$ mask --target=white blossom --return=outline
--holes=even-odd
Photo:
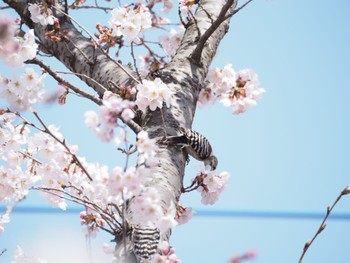
[[[111,13],[112,15],[109,21],[110,26],[112,29],[112,35],[117,36],[124,36],[127,42],[138,41],[138,35],[146,30],[146,29],[151,28],[152,24],[151,15],[148,8],[143,5],[137,5],[134,9],[130,7],[121,7],[113,9]]]
[[[55,18],[52,14],[52,12],[49,8],[45,8],[44,6],[36,4],[36,3],[33,4],[29,3],[29,5],[28,9],[31,15],[31,18],[34,23],[39,23],[44,26],[49,25],[53,25],[54,23]]]
[[[168,108],[170,105],[171,97],[172,93],[165,83],[164,84],[160,78],[156,78],[156,79],[152,81],[148,80],[143,80],[143,83],[138,84],[136,87],[138,91],[135,103],[141,111],[145,111],[148,106],[152,112],[158,108],[162,108],[164,102]]]

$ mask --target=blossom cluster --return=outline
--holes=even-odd
[[[246,69],[240,70],[237,74],[233,69],[231,64],[228,64],[222,69],[217,68],[209,71],[206,80],[206,86],[202,88],[199,96],[198,103],[199,106],[210,105],[214,103],[218,99],[225,107],[232,107],[232,113],[237,114],[242,113],[252,106],[256,105],[257,101],[261,98],[263,93],[265,93],[265,89],[261,88],[257,74],[252,69]]]
[[[193,10],[194,5],[196,1],[194,0],[180,0],[179,4],[179,8],[181,12],[186,14]]]
[[[181,42],[185,31],[185,28],[181,26],[178,30],[177,30],[173,28],[170,29],[169,33],[161,35],[159,38],[159,42],[163,49],[165,53],[168,57],[171,57],[175,55],[175,53]]]
[[[218,174],[217,175],[215,171],[209,170],[205,168],[200,168],[198,175],[195,177],[194,182],[198,183],[199,187],[197,189],[201,194],[202,197],[201,202],[206,205],[212,205],[217,201],[219,196],[225,188],[228,182],[229,177],[230,177],[229,173],[225,172],[222,172]]]
[[[143,187],[143,182],[145,178],[149,175],[149,168],[155,166],[157,163],[155,156],[158,150],[154,139],[150,139],[145,131],[138,132],[136,145],[138,153],[139,153],[137,162],[139,164],[135,167],[130,167],[126,169],[118,166],[113,169],[109,176],[109,180],[108,187],[110,193],[118,198],[129,198],[135,195],[139,194]]]
[[[24,74],[20,76],[16,75],[11,79],[5,78],[7,77],[0,76],[0,98],[4,98],[9,104],[9,108],[15,111],[23,111],[32,110],[34,105],[44,100],[43,96],[45,92],[44,87],[44,80],[47,74],[43,74],[40,76],[31,68],[26,68]]]
[[[125,7],[114,8],[111,12],[112,16],[109,21],[109,24],[113,31],[111,35],[118,37],[123,36],[127,42],[137,41],[139,34],[144,32],[146,29],[151,28],[152,24],[152,18],[150,13],[148,7],[141,4],[136,4],[133,9],[129,6]]]
[[[53,25],[55,20],[55,18],[52,13],[51,9],[49,9],[47,5],[39,5],[35,3],[33,4],[29,3],[29,5],[28,9],[30,13],[32,21],[35,23],[39,23],[44,26],[49,25]]]
[[[171,228],[177,225],[177,221],[175,219],[176,213],[176,209],[174,204],[170,205],[167,211],[163,211],[161,205],[161,200],[159,192],[154,188],[145,188],[139,195],[135,196],[130,205],[130,208],[133,212],[133,217],[130,222],[135,225],[154,227],[158,228],[162,232],[166,231]]]
[[[160,243],[159,248],[161,252],[161,254],[157,254],[152,258],[151,263],[181,263],[182,261],[178,259],[176,254],[175,253],[175,249],[169,245],[169,243],[165,241],[164,241]]]
[[[134,106],[134,102],[127,100],[125,100],[109,91],[105,91],[103,98],[103,105],[99,107],[99,111],[98,115],[95,111],[87,111],[85,114],[85,125],[94,131],[102,141],[111,141],[114,137],[114,130],[118,125],[117,119],[120,118],[124,121],[127,121],[133,119],[135,115],[132,109]],[[134,89],[132,92],[135,93]]]
[[[144,81],[136,86],[138,92],[135,103],[141,111],[145,111],[148,106],[151,111],[155,111],[158,108],[162,108],[164,102],[169,108],[172,94],[171,90],[167,86],[160,78],[156,78],[156,79],[152,81],[148,80],[142,80]]]
[[[17,246],[17,248],[15,252],[14,259],[10,262],[13,263],[22,263],[26,262],[27,263],[46,263],[47,261],[40,258],[30,258],[26,256],[24,250],[19,246]]]
[[[184,207],[179,203],[178,202],[176,217],[176,219],[179,225],[184,224],[185,224],[191,220],[193,216],[193,209],[190,207]]]
[[[35,42],[34,31],[30,30],[22,37],[16,34],[17,26],[14,21],[9,18],[4,16],[0,16],[0,27],[1,31],[0,42],[0,59],[2,59],[7,66],[14,67],[19,67],[23,66],[24,62],[35,57],[37,52],[38,46]]]
[[[88,233],[93,234],[105,223],[100,211],[106,211],[118,220],[122,216],[115,212],[109,204],[113,203],[117,206],[123,205],[126,199],[136,196],[135,214],[138,215],[138,210],[142,210],[141,217],[135,220],[146,221],[156,217],[159,229],[167,229],[176,225],[175,216],[176,211],[175,206],[171,206],[167,211],[162,210],[159,195],[155,189],[145,190],[143,184],[145,179],[149,174],[151,167],[159,164],[155,156],[158,149],[154,139],[150,139],[145,131],[138,133],[136,145],[138,153],[138,166],[125,169],[117,165],[111,172],[107,166],[96,163],[88,163],[83,157],[77,157],[78,148],[74,145],[70,145],[64,140],[62,135],[57,128],[51,125],[47,125],[48,132],[40,131],[31,135],[30,130],[25,123],[16,123],[16,115],[3,110],[0,116],[0,142],[2,146],[0,152],[0,179],[0,203],[7,203],[13,200],[19,200],[26,196],[33,187],[38,189],[51,205],[65,210],[67,206],[65,199],[66,194],[82,203],[86,200],[90,202],[85,204],[87,210],[80,215],[82,224],[87,226]],[[7,214],[0,218],[0,232],[4,231],[4,224],[10,220]],[[89,181],[88,176],[94,180]]]

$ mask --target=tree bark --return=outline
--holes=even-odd
[[[218,26],[210,35],[201,49],[200,59],[193,59],[192,55],[202,37],[217,19],[225,4],[231,3],[226,15],[232,14],[237,4],[237,0],[202,0],[192,20],[188,24],[182,41],[175,55],[165,68],[160,70],[159,75],[163,82],[167,84],[174,94],[172,99],[170,108],[163,107],[167,135],[177,135],[180,127],[191,128],[196,108],[199,93],[213,58],[217,51],[220,42],[229,29],[230,18],[219,21]],[[46,27],[32,23],[27,7],[29,1],[21,0],[3,0],[10,6],[16,10],[23,20],[30,28],[34,28],[35,34],[40,40],[46,51],[54,56],[73,72],[89,76],[82,79],[102,97],[104,90],[89,79],[93,79],[110,91],[109,81],[117,85],[126,84],[135,84],[131,77],[119,67],[99,49],[92,46],[91,40],[83,35],[68,18],[59,13],[55,14],[60,18],[62,29],[67,30],[70,40],[56,43],[45,38]],[[146,187],[152,187],[158,190],[162,198],[162,205],[164,209],[169,207],[171,203],[177,204],[181,194],[186,160],[187,156],[184,152],[176,148],[161,145],[158,153],[159,165],[153,168],[150,177],[146,179]],[[161,116],[161,112],[158,110],[153,112],[149,111],[143,115],[141,127],[148,132],[151,138],[161,139],[164,135],[164,129]],[[122,259],[128,258],[128,262],[136,262],[131,250],[131,241],[129,235],[126,241],[126,245],[121,242],[117,245],[116,252]],[[161,240],[168,240],[170,233],[161,233]],[[133,217],[133,211],[128,211],[129,219]],[[123,247],[127,247],[126,254]]]

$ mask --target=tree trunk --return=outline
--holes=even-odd
[[[186,30],[180,46],[175,55],[165,68],[160,70],[159,76],[168,86],[174,94],[172,99],[170,108],[162,107],[166,126],[166,134],[171,135],[177,135],[180,127],[191,128],[195,112],[199,93],[213,58],[220,42],[228,30],[230,18],[237,4],[237,0],[202,0],[192,20],[186,26]],[[68,32],[69,40],[56,43],[45,38],[46,27],[32,23],[27,7],[30,1],[20,0],[3,0],[10,6],[16,10],[23,20],[30,28],[34,28],[36,35],[42,43],[42,50],[53,55],[72,71],[83,75],[82,79],[102,97],[104,90],[101,85],[107,90],[113,90],[112,83],[118,86],[122,84],[135,84],[129,74],[135,74],[129,69],[125,72],[103,52],[91,44],[91,39],[84,37],[68,18],[57,11],[55,16],[60,18],[62,29]],[[183,184],[186,156],[184,152],[174,147],[161,146],[157,156],[159,160],[159,165],[153,168],[150,176],[146,180],[146,187],[154,187],[160,194],[163,208],[168,208],[171,203],[176,204],[180,197]],[[149,111],[144,114],[140,123],[141,128],[148,132],[151,138],[161,139],[164,135],[164,131],[160,110],[153,112]],[[130,262],[136,262],[132,254],[130,236],[127,236],[126,245],[121,242],[117,245],[116,254],[128,258]],[[170,233],[161,233],[161,240],[168,240]],[[128,211],[128,217],[133,218],[133,211]],[[123,247],[127,247],[126,254]],[[97,86],[96,82],[102,84]]]

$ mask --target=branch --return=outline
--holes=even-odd
[[[86,175],[90,181],[94,181],[93,180],[89,173],[82,164],[75,154],[72,153],[70,149],[66,144],[65,140],[62,141],[57,138],[48,128],[41,118],[40,117],[37,112],[32,112],[44,128],[44,132],[48,134],[64,147],[67,151],[72,157],[75,162],[82,170]]]
[[[217,18],[206,31],[200,38],[194,51],[193,52],[191,57],[196,64],[199,64],[200,62],[202,51],[206,42],[209,38],[217,29],[221,24],[225,20],[226,14],[231,7],[238,2],[236,1],[238,0],[228,0],[224,6],[222,8]]]
[[[114,218],[97,205],[87,200],[85,200],[74,195],[68,193],[63,190],[54,188],[42,187],[33,187],[32,189],[41,191],[51,195],[53,195],[68,201],[84,206],[101,215],[101,217],[105,220],[108,225],[113,231],[110,231],[105,228],[100,228],[102,229],[113,235],[116,230],[116,229],[113,228],[113,222],[110,221],[106,216],[106,215],[112,219],[112,220],[116,221]],[[67,195],[69,197],[66,197],[59,194]],[[119,225],[121,223],[117,222],[118,226]],[[59,193],[54,193],[57,192]]]
[[[1,256],[8,250],[5,248],[1,251],[0,256]]]
[[[107,52],[95,44],[93,37],[89,34],[92,38],[85,37],[79,28],[73,24],[74,19],[65,19],[66,12],[60,11],[55,11],[60,22],[60,31],[65,37],[60,41],[56,42],[46,37],[47,27],[43,26],[39,23],[33,23],[28,12],[28,1],[22,0],[15,1],[9,0],[2,0],[12,8],[20,15],[21,19],[29,28],[33,28],[41,44],[40,46],[45,48],[45,52],[54,56],[70,70],[77,73],[84,74],[90,77],[89,79],[83,77],[83,81],[93,88],[101,98],[105,90],[100,86],[90,80],[93,79],[105,87],[108,87],[108,82],[112,82],[118,85],[123,85],[127,86],[136,83],[133,76],[134,72],[129,69],[125,69],[122,65],[110,57]],[[56,6],[56,10],[60,6]],[[54,1],[57,3],[60,1]]]
[[[107,7],[96,6],[88,5],[77,5],[79,6],[74,5],[70,5],[69,8],[72,9],[98,9],[106,12],[112,10],[113,10],[113,8]]]
[[[343,196],[349,194],[350,192],[350,187],[346,187],[339,195],[331,207],[329,207],[328,205],[326,214],[320,226],[316,232],[311,240],[309,240],[305,243],[303,251],[299,259],[298,263],[302,263],[303,258],[307,251],[310,247],[319,234],[323,233],[322,232],[326,227],[326,221],[335,206],[340,200]]]
[[[99,105],[103,104],[102,103],[101,99],[98,98],[80,89],[58,75],[58,72],[57,72],[53,70],[46,64],[42,61],[36,58],[34,58],[34,59],[26,61],[25,63],[29,64],[34,64],[38,65],[51,75],[52,77],[60,83],[62,83],[70,89],[74,91],[76,93],[94,102]],[[103,88],[104,88],[102,85],[96,82],[99,85]],[[84,75],[84,77],[90,78],[88,76]],[[77,74],[79,73],[75,73],[73,74]]]
[[[88,34],[96,47],[97,47],[109,58],[121,69],[132,79],[137,83],[140,83],[130,72],[126,70],[124,66],[118,62],[112,59],[109,55],[99,44],[94,38],[92,34],[82,25],[72,17],[58,8],[57,8],[54,6],[51,7],[54,8],[54,9],[67,17],[77,24],[80,28]]]
[[[228,15],[224,18],[225,20],[229,18],[230,18],[241,10],[251,2],[254,0],[248,0],[247,2],[237,9],[235,10],[234,11],[232,14]]]
[[[37,126],[33,123],[30,122],[26,119],[19,113],[18,112],[14,112],[8,109],[8,112],[12,112],[13,113],[17,116],[21,118],[24,122],[24,123],[29,125],[34,128],[49,135],[64,147],[66,150],[72,157],[75,162],[82,170],[87,176],[91,182],[92,181],[93,181],[91,176],[89,174],[85,168],[81,163],[75,154],[72,153],[67,145],[66,146],[65,140],[62,141],[60,140],[51,132],[43,121],[36,112],[33,112],[33,113],[43,127],[45,129],[42,129]]]

